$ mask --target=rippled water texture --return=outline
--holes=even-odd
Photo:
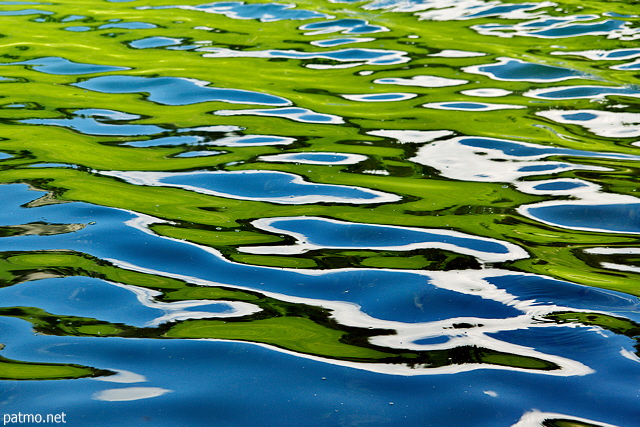
[[[171,0],[64,0],[53,2],[0,1],[0,289],[0,407],[3,414],[62,414],[69,425],[240,426],[264,425],[417,426],[640,426],[640,243],[640,199],[637,194],[640,157],[640,5],[636,1],[342,0],[191,2]]]

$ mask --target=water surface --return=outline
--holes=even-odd
[[[525,426],[639,426],[640,212],[637,180],[640,149],[638,7],[631,2],[434,0],[177,2],[173,0],[64,0],[56,2],[0,2],[0,127],[0,283],[0,403],[3,413],[66,414],[67,424],[84,426],[141,425],[326,425]]]

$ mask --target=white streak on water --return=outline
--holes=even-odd
[[[556,419],[572,421],[582,423],[586,423],[587,425],[601,427],[619,427],[614,425],[600,422],[584,418],[558,413],[542,412],[538,410],[532,410],[532,411],[525,413],[518,422],[512,425],[511,427],[543,427],[548,424],[545,422]]]
[[[443,77],[424,75],[417,76],[414,76],[410,78],[382,78],[374,80],[374,83],[381,84],[389,84],[405,86],[409,86],[433,88],[456,86],[468,83],[468,80],[456,79],[452,79]]]
[[[578,125],[585,128],[596,135],[609,138],[631,138],[640,136],[640,113],[617,112],[593,110],[549,110],[537,112],[536,115],[552,120],[558,123]]]
[[[109,389],[94,393],[93,399],[97,400],[113,402],[117,402],[138,400],[152,398],[164,395],[173,391],[157,387],[130,387],[125,388]]]

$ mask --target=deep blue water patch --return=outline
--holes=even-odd
[[[305,160],[310,160],[316,162],[328,163],[329,164],[336,163],[350,158],[346,155],[342,154],[335,154],[313,153],[300,153],[290,157],[291,159],[304,161]]]
[[[560,227],[617,233],[640,233],[640,203],[591,205],[587,204],[573,204],[569,202],[564,204],[526,208],[527,212],[532,216],[545,222],[554,224]]]
[[[162,311],[142,305],[134,293],[125,289],[94,278],[70,276],[65,278],[45,279],[23,283],[6,288],[0,288],[1,307],[21,306],[26,307],[37,307],[54,314],[74,313],[74,316],[93,318],[114,323],[123,323],[141,327],[153,319],[162,315]]]
[[[615,67],[615,69],[624,70],[639,70],[640,68],[640,61],[637,61],[632,63]]]
[[[388,226],[330,221],[318,218],[300,218],[298,219],[281,219],[271,222],[271,226],[282,232],[299,234],[305,236],[305,241],[320,247],[341,248],[366,248],[405,247],[410,250],[412,246],[428,243],[438,244],[442,243],[481,252],[504,254],[508,253],[509,249],[501,243],[478,239],[471,237],[460,237],[444,234],[437,234],[422,230]]]
[[[627,95],[636,97],[640,97],[640,90],[624,87],[590,86],[575,86],[563,88],[549,89],[540,91],[536,91],[534,95],[536,98],[549,99],[571,99],[586,98],[591,99],[604,96],[613,95]]]
[[[584,151],[566,148],[548,147],[500,139],[473,137],[466,137],[459,140],[460,144],[472,147],[497,150],[501,151],[507,155],[517,157],[545,157],[553,155],[560,155],[586,157],[597,157],[627,159],[637,159],[636,156],[614,153]],[[543,169],[530,169],[540,167],[547,168],[547,165],[538,165],[536,166],[525,166],[519,170],[523,171],[525,167],[527,171],[537,170],[545,170]]]
[[[492,277],[488,277],[486,280],[524,301],[532,301],[532,305],[557,305],[561,307],[569,307],[579,310],[585,310],[604,311],[612,313],[625,313],[625,317],[632,313],[637,313],[633,316],[636,320],[640,320],[640,300],[636,297],[624,293],[591,287],[545,277],[528,274],[514,274]]]
[[[601,22],[580,24],[576,23],[559,27],[529,33],[530,35],[548,38],[558,38],[573,37],[587,35],[594,35],[609,34],[614,31],[619,30],[625,27],[626,23],[620,20],[607,20]]]
[[[465,71],[478,73],[487,75],[498,80],[513,81],[552,82],[577,78],[581,77],[577,71],[561,67],[537,64],[509,58],[502,58],[499,63],[472,67],[468,67]]]
[[[270,201],[276,203],[294,204],[301,203],[316,203],[326,201],[349,203],[380,203],[380,194],[365,189],[346,186],[310,183],[302,180],[300,176],[288,173],[272,171],[258,171],[246,172],[198,172],[172,175],[161,178],[157,183],[175,185],[196,191],[201,190],[206,190],[223,195],[245,199]]]
[[[586,184],[579,182],[558,181],[556,182],[549,182],[536,185],[532,188],[539,191],[563,191],[570,190],[586,186]]]
[[[485,9],[480,12],[473,13],[467,16],[467,18],[476,18],[494,16],[500,16],[511,13],[517,11],[522,11],[532,9],[540,6],[534,3],[526,3],[524,4],[507,4],[503,5],[495,6]]]

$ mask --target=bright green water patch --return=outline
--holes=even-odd
[[[5,380],[53,380],[72,379],[92,377],[107,375],[112,374],[108,371],[101,370],[70,364],[34,363],[30,362],[18,361],[0,357],[0,379]]]

